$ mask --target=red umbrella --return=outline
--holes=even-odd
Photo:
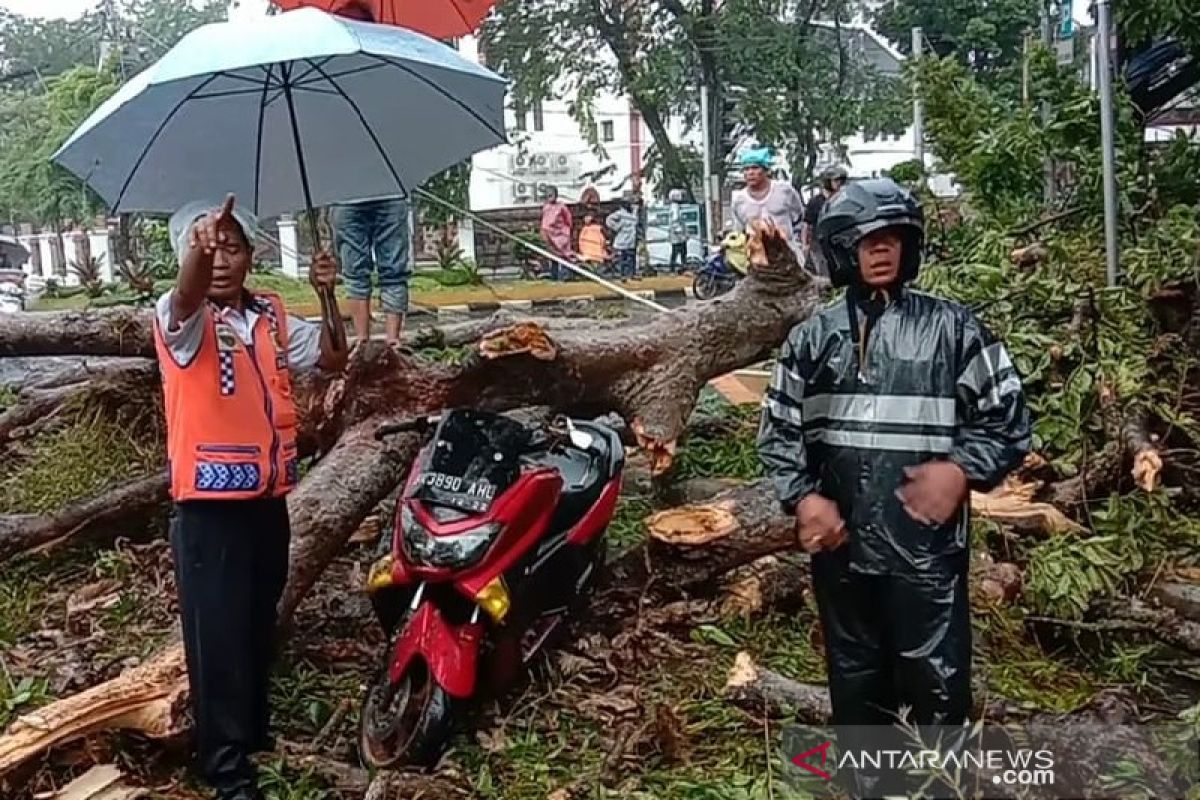
[[[313,7],[356,19],[368,19],[381,23],[403,26],[437,39],[455,38],[475,31],[497,0],[271,0],[274,4],[285,11],[301,7]]]

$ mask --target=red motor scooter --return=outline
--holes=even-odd
[[[396,509],[391,551],[373,565],[367,582],[375,613],[390,638],[381,669],[366,692],[361,711],[360,747],[364,762],[377,768],[431,762],[441,754],[464,703],[485,689],[495,692],[513,681],[573,611],[586,604],[604,563],[606,530],[616,508],[625,458],[618,434],[603,425],[560,417],[548,425],[530,427],[504,415],[458,408],[440,417],[421,418],[379,428],[377,438],[413,431],[434,433],[415,461]]]

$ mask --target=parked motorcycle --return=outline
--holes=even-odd
[[[368,577],[368,590],[375,612],[390,640],[380,670],[366,692],[361,714],[360,747],[364,762],[378,768],[433,762],[440,754],[462,712],[479,693],[496,693],[514,681],[573,613],[585,608],[604,563],[606,534],[620,490],[624,453],[618,434],[602,424],[559,418],[547,425],[527,426],[505,415],[458,408],[441,417],[422,418],[385,426],[376,431],[377,439],[410,431],[434,433],[414,463],[397,506],[390,552],[375,563]]]

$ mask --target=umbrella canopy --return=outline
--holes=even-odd
[[[376,22],[407,27],[438,39],[456,38],[474,32],[495,4],[495,0],[272,0],[274,4],[285,10],[312,7],[335,13],[352,13],[359,10],[366,10]]]
[[[259,20],[206,25],[189,34],[162,59],[129,82],[85,121],[53,158],[82,179],[117,212],[171,212],[193,199],[220,199],[230,192],[257,214],[271,216],[305,207],[404,195],[431,176],[483,149],[504,143],[504,80],[443,44],[402,28],[346,20],[314,9],[305,9]]]

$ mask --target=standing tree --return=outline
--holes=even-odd
[[[978,76],[991,75],[1020,62],[1025,32],[1038,29],[1042,0],[972,0],[950,3],[933,0],[890,0],[875,12],[875,25],[899,49],[906,54],[911,54],[911,28],[919,26],[934,53],[942,57],[950,56],[970,68]]]
[[[697,124],[700,85],[709,87],[713,164],[718,167],[728,157],[731,144],[718,136],[731,112],[753,129],[761,140],[793,152],[793,169],[813,163],[820,141],[835,142],[864,126],[864,117],[892,116],[895,104],[878,100],[897,95],[895,82],[880,79],[852,52],[836,23],[850,17],[851,4],[845,0],[726,0],[652,0],[648,2],[589,0],[502,2],[482,33],[488,63],[511,79],[517,106],[553,96],[572,97],[571,111],[599,153],[604,151],[595,137],[594,99],[602,93],[626,94],[651,132],[650,166],[663,179],[659,185],[685,187],[697,194],[700,161],[691,149],[670,137],[666,121],[673,116]],[[729,96],[730,86],[746,90],[743,101]]]

